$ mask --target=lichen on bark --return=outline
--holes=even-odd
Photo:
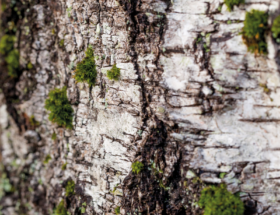
[[[239,193],[244,204],[246,214],[262,213],[273,214],[280,210],[277,200],[278,158],[278,91],[279,85],[277,44],[267,31],[266,37],[268,56],[255,55],[248,52],[240,34],[244,25],[246,13],[254,9],[266,11],[270,20],[277,16],[277,0],[252,1],[241,4],[230,12],[222,1],[189,0],[187,4],[182,0],[90,1],[15,1],[5,0],[6,10],[1,12],[2,28],[11,30],[17,39],[13,45],[20,53],[18,77],[10,79],[5,62],[1,61],[0,126],[1,161],[3,165],[3,180],[6,187],[1,202],[3,214],[51,214],[63,199],[63,207],[71,214],[92,214],[115,213],[115,209],[122,214],[130,213],[179,214],[202,214],[198,202],[201,191],[206,185],[225,183],[230,192]],[[49,112],[43,107],[50,91],[67,86],[67,100],[73,111],[72,130],[48,121]],[[95,65],[94,82],[76,82],[73,72],[83,60],[89,47],[95,50],[90,65]],[[107,73],[115,64],[121,74],[117,82],[107,79]],[[143,163],[144,167],[138,174],[132,173],[131,164],[136,161]],[[68,181],[73,181],[71,188],[72,194],[65,196]],[[52,159],[45,165],[44,160],[49,155]]]

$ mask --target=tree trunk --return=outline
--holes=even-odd
[[[20,51],[20,66],[17,77],[10,77],[4,54],[1,59],[0,127],[1,165],[0,191],[2,214],[51,214],[64,198],[64,206],[70,214],[114,214],[116,208],[120,207],[120,214],[203,214],[198,204],[201,191],[206,185],[225,183],[229,191],[239,194],[245,205],[245,214],[278,214],[280,210],[279,195],[280,158],[278,133],[280,96],[279,61],[278,46],[269,33],[267,39],[269,55],[255,55],[248,52],[241,35],[246,12],[256,9],[268,12],[270,25],[279,11],[279,0],[250,0],[229,12],[222,0],[102,0],[83,1],[79,0],[19,0],[1,0],[2,33],[17,36],[14,48]],[[73,128],[67,129],[49,121],[49,112],[45,108],[45,102],[51,89],[66,87],[68,98],[74,111]],[[86,48],[93,47],[98,73],[95,86],[91,86],[86,83],[77,83],[73,77],[77,63],[84,59]],[[122,70],[119,81],[109,80],[105,73],[115,65]],[[145,165],[139,174],[132,173],[131,166],[137,160]],[[71,179],[75,182],[74,194],[66,196],[66,186]]]

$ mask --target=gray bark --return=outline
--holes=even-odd
[[[208,184],[226,183],[232,193],[241,192],[241,197],[246,206],[246,214],[279,214],[279,141],[278,135],[279,113],[279,85],[278,47],[269,34],[267,38],[269,55],[265,56],[248,53],[240,35],[246,11],[257,9],[269,12],[270,24],[279,11],[279,0],[251,0],[229,12],[221,0],[118,0],[94,0],[88,1],[74,0],[19,2],[24,14],[16,24],[17,28],[18,48],[20,52],[21,76],[15,80],[5,76],[5,71],[1,69],[0,120],[2,177],[1,181],[3,195],[1,202],[2,214],[49,214],[61,199],[67,199],[65,206],[71,214],[80,214],[80,207],[86,202],[86,214],[113,214],[116,207],[121,205],[121,214],[133,213],[154,214],[202,214],[197,204],[201,189]],[[67,86],[68,97],[74,110],[74,126],[72,130],[62,128],[50,122],[44,104],[50,90]],[[73,66],[83,59],[85,50],[90,44],[94,49],[98,71],[97,84],[91,88],[85,83],[76,83],[73,77]],[[121,70],[120,81],[110,81],[106,76],[106,72],[115,63]],[[65,184],[70,178],[76,182],[75,195],[65,198]],[[139,175],[131,173],[131,165],[135,160],[145,163],[144,171]],[[3,183],[7,178],[14,188],[13,192],[3,192]],[[27,119],[34,115],[40,126],[31,126]],[[7,10],[0,15],[4,18],[15,12]],[[48,164],[42,163],[49,153],[52,158]],[[26,70],[29,62],[33,65],[32,69]],[[56,140],[51,139],[54,132],[58,135]],[[67,162],[66,171],[60,167]],[[219,177],[220,173],[226,173],[224,178]],[[64,39],[64,47],[58,44]],[[153,174],[161,169],[163,173]]]

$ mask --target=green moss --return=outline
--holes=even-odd
[[[118,214],[116,215],[120,214],[120,206],[119,206],[117,207],[116,207],[114,211],[115,211],[115,214]]]
[[[1,9],[3,13],[6,9],[6,3],[2,3],[1,8]]]
[[[141,162],[137,161],[133,163],[132,166],[132,172],[136,174],[138,174],[143,170],[144,166],[145,165]]]
[[[278,44],[280,41],[280,15],[278,16],[277,16],[275,20],[273,22],[271,30],[272,32],[273,37],[277,40]]]
[[[117,80],[115,81],[119,80],[120,74],[120,69],[118,68],[117,67],[115,63],[112,68],[112,69],[107,71],[107,77],[111,80]]]
[[[16,40],[16,37],[15,36],[7,35],[7,34],[3,36],[0,41],[0,52],[2,55],[6,55],[14,49],[14,44]]]
[[[53,132],[51,139],[55,141],[57,138],[57,136],[55,132]]]
[[[151,168],[153,172],[154,175],[157,175],[163,173],[163,169],[162,171],[159,167],[158,168],[155,162],[153,161],[151,161]]]
[[[114,194],[117,189],[117,186],[120,184],[116,184],[114,187],[113,191],[109,191]]]
[[[6,63],[7,63],[8,75],[12,77],[17,77],[17,71],[19,67],[19,54],[18,50],[14,49],[14,44],[16,40],[16,38],[15,36],[7,35],[7,34],[3,36],[0,41],[0,54],[1,54],[6,57],[4,58]]]
[[[244,4],[245,2],[245,0],[224,0],[224,2],[226,5],[229,11],[232,11],[234,6],[236,5],[237,6],[241,5],[239,4]]]
[[[226,186],[225,184],[221,184],[221,185],[217,187],[215,186],[210,186],[203,189],[200,198],[199,203],[198,203],[200,207],[204,209],[204,215],[243,215],[244,211],[244,207],[243,203],[238,196],[236,196],[227,191]]]
[[[219,174],[219,178],[223,179],[225,177],[226,173],[224,172],[223,172]]]
[[[64,39],[61,39],[59,42],[59,46],[62,47],[64,47]]]
[[[40,125],[41,124],[37,121],[36,120],[34,116],[35,115],[32,115],[29,120],[31,126],[35,126],[35,127]]]
[[[1,166],[2,173],[0,179],[0,201],[1,199],[5,194],[5,192],[8,193],[13,191],[13,187],[8,178],[6,174],[6,173],[3,172],[3,167]]]
[[[192,182],[193,184],[202,183],[201,179],[198,177],[194,177],[192,180]]]
[[[246,17],[244,22],[244,26],[242,32],[243,40],[247,47],[248,47],[248,51],[252,52],[256,54],[260,53],[261,54],[267,54],[267,44],[265,40],[265,34],[267,29],[268,21],[268,14],[265,12],[256,10],[252,10],[251,12],[246,12]]]
[[[7,65],[8,71],[8,75],[12,77],[17,77],[17,71],[19,67],[19,54],[18,50],[15,49],[13,50],[12,51],[8,53],[7,57],[5,57],[5,60],[8,66]]]
[[[67,209],[65,208],[64,204],[64,200],[61,200],[61,201],[58,205],[55,210],[54,215],[68,215]]]
[[[166,187],[163,183],[163,182],[160,178],[159,182],[159,186],[165,190],[166,190],[166,191],[170,189],[170,187]]]
[[[70,18],[71,17],[71,13],[72,7],[68,7],[70,8],[67,8],[66,12],[67,11],[68,18],[69,17]]]
[[[58,126],[62,126],[70,129],[74,126],[72,125],[73,117],[73,112],[74,112],[68,100],[66,90],[66,86],[61,89],[57,88],[49,92],[49,97],[45,102],[45,108],[50,111],[49,120],[54,123],[58,123]]]
[[[76,68],[74,77],[77,82],[87,82],[90,86],[95,85],[97,74],[96,66],[94,58],[94,50],[90,47],[89,47],[86,52],[86,56],[82,61],[77,64],[77,68]]]
[[[27,65],[27,69],[29,70],[33,69],[33,66],[31,62],[30,61]]]
[[[43,185],[43,183],[42,179],[39,179],[38,182],[40,185]]]
[[[86,206],[87,206],[86,202],[83,202],[82,205],[82,207],[80,207],[81,211],[81,213],[85,213],[86,211]]]
[[[270,93],[270,89],[268,88],[266,84],[264,84],[260,83],[259,86],[262,87],[264,92],[266,93]]]
[[[43,162],[44,164],[48,164],[51,159],[52,159],[49,153],[45,158]]]
[[[33,187],[28,187],[28,190],[30,193],[33,192],[35,191],[31,188]]]
[[[62,170],[66,170],[67,166],[67,162],[63,164],[61,168]]]
[[[66,197],[67,197],[74,194],[75,192],[74,193],[75,187],[75,182],[73,180],[69,180],[67,183],[67,184],[65,188],[66,194],[65,193]]]

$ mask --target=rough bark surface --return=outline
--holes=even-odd
[[[0,128],[1,164],[0,193],[2,214],[51,214],[61,199],[65,199],[65,206],[70,214],[112,214],[119,205],[121,214],[203,214],[197,203],[201,189],[208,184],[218,184],[224,182],[232,193],[239,192],[246,208],[245,214],[280,214],[279,166],[280,160],[278,131],[280,98],[279,57],[278,46],[269,34],[267,38],[269,54],[265,56],[249,54],[240,34],[247,10],[256,9],[268,11],[270,24],[280,10],[279,0],[251,0],[229,12],[221,0],[51,0],[13,1],[5,0],[6,9],[1,13],[3,34],[12,25],[16,26],[15,34],[18,39],[16,45],[20,52],[20,65],[19,78],[8,77],[5,62],[1,59]],[[74,110],[73,130],[63,128],[49,122],[44,104],[50,90],[67,86],[68,97]],[[96,86],[90,87],[84,83],[76,83],[73,74],[76,64],[83,59],[86,48],[91,45],[94,50],[98,73]],[[121,70],[120,81],[111,81],[106,76],[106,72],[115,63]],[[135,161],[142,161],[145,169],[138,175],[131,172],[131,164]],[[75,194],[65,197],[65,188],[68,180],[75,181]],[[51,158],[48,163],[43,161],[49,154]],[[8,184],[12,185],[10,190],[2,188]],[[61,169],[66,162],[66,170]],[[32,121],[33,115],[38,124]]]

